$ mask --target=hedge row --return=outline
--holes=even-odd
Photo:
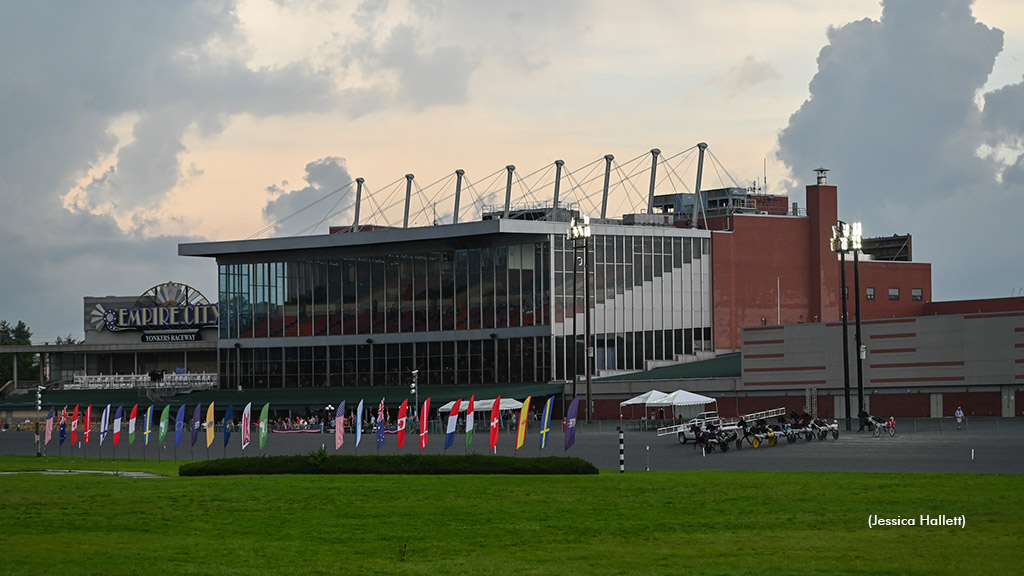
[[[584,459],[562,457],[522,458],[476,454],[468,455],[395,455],[385,456],[369,455],[365,456],[329,455],[321,450],[306,455],[253,457],[197,461],[182,465],[179,469],[180,476],[239,475],[302,474],[428,474],[433,475],[478,474],[541,475],[552,474],[597,474],[599,469]]]

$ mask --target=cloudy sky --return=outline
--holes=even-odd
[[[191,284],[216,300],[214,261],[177,257],[178,242],[326,232],[327,226],[351,223],[351,179],[365,177],[369,197],[360,220],[399,224],[405,173],[416,174],[415,224],[450,216],[450,175],[459,167],[484,201],[513,163],[529,191],[557,158],[582,182],[603,155],[614,154],[622,175],[644,168],[628,162],[657,146],[669,158],[705,140],[724,170],[705,172],[705,187],[729,184],[722,171],[744,185],[767,176],[767,189],[801,203],[816,166],[830,167],[829,182],[840,187],[840,216],[864,222],[866,236],[912,232],[916,260],[932,262],[935,300],[1009,296],[1024,289],[1019,219],[1024,210],[1024,8],[1018,0],[878,0],[562,1],[204,1],[163,3],[111,2],[84,4],[0,1],[0,215],[0,319],[27,322],[39,342],[83,334],[82,296],[133,295],[170,280]],[[692,183],[682,154],[677,168],[679,180]]]

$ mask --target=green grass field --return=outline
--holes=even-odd
[[[979,475],[744,472],[604,472],[597,476],[331,476],[177,477],[174,462],[117,462],[117,468],[166,475],[160,478],[135,478],[98,474],[55,475],[0,474],[0,574],[339,574],[733,574],[1016,573],[1024,561],[1024,476]],[[949,526],[867,527],[869,514],[918,518],[920,514],[966,516],[966,529]],[[0,471],[70,467],[67,459],[0,456]],[[77,469],[113,469],[113,463],[77,459]]]

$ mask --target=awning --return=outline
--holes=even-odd
[[[483,412],[492,410],[495,399],[474,400],[474,412]],[[509,398],[501,398],[499,410],[511,410],[520,409],[523,404],[515,399]],[[454,405],[454,401],[452,401],[438,408],[438,412],[450,412]],[[460,405],[459,413],[466,412],[468,408],[468,399],[463,399]]]
[[[658,400],[647,402],[648,406],[664,407],[673,406],[681,406],[702,405],[710,403],[717,403],[716,399],[683,390],[677,390]]]
[[[635,405],[641,405],[650,403],[650,402],[664,398],[667,394],[657,390],[652,390],[650,391],[620,403],[620,406]]]

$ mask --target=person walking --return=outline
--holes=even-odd
[[[964,413],[959,405],[954,414],[957,422],[957,429],[960,430],[962,426],[962,424],[964,417]]]

